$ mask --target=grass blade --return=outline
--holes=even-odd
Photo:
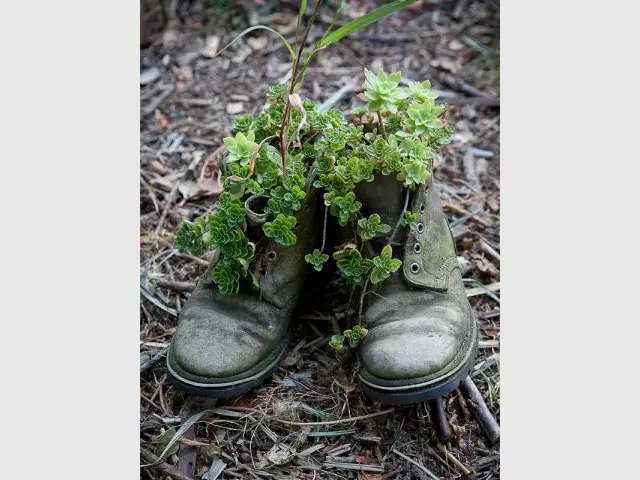
[[[186,431],[195,423],[199,420],[207,413],[212,410],[205,410],[194,415],[185,421],[184,423],[169,442],[163,452],[159,456],[160,459],[163,459],[166,454],[171,448]]]
[[[307,7],[307,0],[302,0],[300,5],[299,16],[301,19],[302,17],[306,11]]]
[[[416,2],[418,0],[398,0],[373,10],[360,17],[353,20],[321,39],[318,45],[319,48],[323,47],[340,40],[347,35],[354,31],[365,27],[396,11],[407,7]]]
[[[276,34],[279,38],[285,45],[289,51],[291,57],[294,62],[296,58],[295,53],[291,45],[280,33],[273,29],[264,25],[256,25],[246,29],[240,33],[228,44],[223,48],[216,53],[216,56],[220,55],[224,51],[228,48],[234,43],[242,37],[252,31],[260,29],[269,31]]]

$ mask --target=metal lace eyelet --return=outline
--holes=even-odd
[[[418,272],[420,267],[419,266],[417,263],[412,263],[410,267],[411,272],[414,273],[414,274]]]
[[[415,243],[414,246],[414,252],[416,253],[420,253],[421,251],[421,244],[419,243]]]
[[[267,255],[268,260],[272,262],[276,259],[277,255],[275,251],[271,250],[273,251],[269,251]]]
[[[424,224],[420,222],[420,223],[417,224],[417,229],[418,233],[423,233],[424,231]]]
[[[423,204],[421,204],[419,208],[420,213],[423,214],[425,211],[425,205]]]

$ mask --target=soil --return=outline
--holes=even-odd
[[[457,478],[499,479],[499,443],[491,445],[476,420],[465,415],[458,391],[445,398],[445,410],[455,439],[442,446],[439,442],[426,404],[389,409],[366,399],[357,382],[355,357],[335,353],[326,345],[336,326],[345,329],[351,314],[346,308],[348,292],[339,276],[331,272],[310,286],[296,316],[292,349],[275,373],[262,387],[244,397],[214,402],[186,395],[167,384],[164,354],[174,332],[179,311],[209,262],[206,254],[198,258],[173,251],[173,237],[181,220],[209,212],[220,189],[215,165],[223,137],[230,135],[233,119],[240,114],[261,112],[269,86],[286,81],[291,65],[287,50],[274,35],[259,30],[243,38],[215,58],[209,58],[244,29],[258,23],[269,25],[291,39],[295,34],[297,2],[254,1],[141,2],[140,224],[141,282],[140,331],[141,371],[140,438],[143,464],[150,464],[148,452],[162,453],[172,436],[178,440],[158,464],[141,468],[141,478],[201,478],[217,460],[227,465],[216,478],[384,479]],[[310,68],[300,96],[323,102],[350,82],[356,90],[343,96],[335,106],[346,113],[363,102],[357,97],[364,84],[363,68],[401,71],[409,81],[428,79],[450,107],[445,118],[456,127],[454,138],[435,161],[434,174],[456,241],[469,298],[481,329],[480,349],[472,376],[492,414],[500,422],[500,256],[500,209],[499,2],[459,1],[423,1],[354,34],[320,53]],[[385,2],[350,1],[343,23]],[[327,28],[334,2],[328,2],[310,36]],[[174,433],[193,416],[208,408],[214,408],[177,437]]]

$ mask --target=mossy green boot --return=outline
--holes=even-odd
[[[408,210],[418,215],[416,230],[402,227],[395,235],[394,256],[404,261],[402,267],[379,285],[375,292],[364,295],[363,320],[369,331],[360,347],[361,365],[359,377],[366,395],[385,404],[401,404],[414,403],[446,394],[455,389],[471,368],[477,350],[478,330],[474,315],[466,296],[456,255],[454,241],[432,179],[412,192]],[[363,203],[361,213],[365,216],[379,212],[384,223],[394,226],[403,213],[408,191],[392,176],[377,176],[373,183],[361,183],[356,186],[356,197]],[[379,238],[371,241],[378,254],[389,238]]]
[[[298,224],[293,230],[297,237],[296,243],[289,247],[282,247],[264,236],[257,242],[256,259],[250,269],[259,276],[259,291],[242,287],[237,295],[223,296],[211,279],[212,264],[181,311],[176,333],[169,349],[167,359],[168,377],[175,386],[191,394],[215,397],[229,397],[246,393],[269,376],[285,353],[288,342],[288,329],[309,268],[303,257],[316,247],[320,231],[317,225],[322,223],[317,217],[318,193],[313,188],[308,192],[296,217]],[[248,220],[253,222],[255,230],[260,231],[260,223],[266,220],[259,212],[251,213],[250,199],[246,203]]]

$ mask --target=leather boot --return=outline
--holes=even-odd
[[[230,296],[221,295],[211,277],[214,261],[182,309],[176,332],[167,355],[168,378],[178,388],[191,394],[214,397],[228,397],[244,394],[259,384],[269,376],[285,353],[288,342],[288,330],[294,309],[301,293],[309,265],[303,257],[317,247],[321,221],[317,217],[318,195],[316,189],[308,189],[302,206],[296,216],[299,224],[293,229],[298,241],[291,247],[283,247],[262,235],[251,270],[259,276],[259,291],[241,288],[238,294]],[[266,221],[266,215],[252,214],[250,202],[256,197],[247,200],[247,219],[253,223],[253,230],[260,232],[260,223]]]
[[[472,367],[477,349],[478,329],[474,315],[466,296],[457,259],[454,240],[431,177],[429,181],[412,192],[408,210],[418,215],[417,229],[413,230],[404,227],[396,233],[393,255],[403,261],[402,267],[381,283],[375,293],[367,293],[363,307],[363,320],[369,332],[360,347],[361,365],[359,377],[366,395],[385,404],[403,404],[419,402],[444,395],[455,389]],[[393,177],[378,175],[373,183],[362,182],[357,185],[356,196],[363,205],[360,213],[366,216],[378,212],[385,223],[394,226],[404,211],[407,190]],[[388,238],[378,238],[372,242],[377,254],[381,251]]]

